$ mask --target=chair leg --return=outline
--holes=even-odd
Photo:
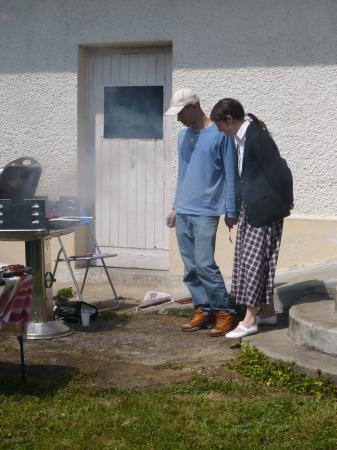
[[[119,299],[116,291],[111,279],[110,275],[108,271],[103,257],[102,256],[101,260],[109,283],[115,298],[115,307],[118,308],[119,304]],[[102,253],[99,245],[96,239],[90,223],[88,223],[89,231],[96,250],[100,256]]]
[[[83,293],[83,291],[87,277],[88,272],[90,267],[90,260],[88,260],[87,263],[85,273],[83,279],[83,281],[81,287],[81,293]]]
[[[26,383],[26,377],[25,368],[24,355],[23,338],[22,334],[21,336],[18,336],[17,338],[19,342],[20,348],[20,355],[21,371],[22,379],[23,383]]]
[[[78,284],[69,260],[65,248],[61,239],[59,235],[58,237],[59,244],[65,260],[66,264],[67,262],[68,269],[72,278],[76,291],[78,298],[78,300],[83,301],[83,299],[81,291]]]
[[[54,266],[53,273],[52,271],[53,279],[54,279],[60,259],[60,256],[62,252],[62,248],[60,248],[57,255]]]
[[[109,273],[104,260],[105,259],[101,258],[102,264],[104,268],[107,278],[114,295],[115,299],[115,304],[117,308],[119,305],[119,301],[117,293],[113,284]]]

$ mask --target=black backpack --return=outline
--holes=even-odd
[[[73,322],[77,322],[81,320],[81,312],[85,311],[85,312],[90,314],[92,319],[98,317],[98,311],[97,307],[91,304],[81,301],[76,301],[62,300],[56,299],[53,310],[54,314],[54,318],[58,318],[66,321]]]

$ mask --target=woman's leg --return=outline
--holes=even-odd
[[[274,297],[274,282],[277,262],[280,248],[283,226],[283,220],[277,220],[272,223],[270,227],[268,227],[268,232],[266,236],[268,253],[267,256],[267,263],[268,271],[266,279],[266,285],[264,297],[265,301],[262,306],[263,306],[260,316],[262,318],[270,317],[275,315],[274,302],[273,295]]]
[[[245,317],[243,321],[241,321],[241,323],[244,327],[248,328],[256,324],[257,307],[252,307],[248,306],[247,308]]]
[[[269,304],[265,304],[260,314],[258,315],[262,318],[270,317],[275,315],[275,311],[273,298]]]
[[[242,287],[239,297],[237,299],[238,303],[245,304],[247,309],[244,319],[239,325],[228,337],[235,337],[235,333],[242,333],[244,329],[255,328],[255,330],[247,330],[249,334],[257,331],[256,324],[256,317],[258,308],[262,303],[267,305],[266,315],[273,315],[274,309],[273,299],[274,285],[274,280],[281,239],[283,221],[276,221],[270,226],[256,228],[246,224],[244,236],[241,236],[241,244],[242,250],[240,256],[240,260],[235,262],[240,269],[239,272],[240,284]],[[240,324],[244,327],[240,329]]]
[[[266,238],[266,227],[253,227],[248,223],[246,218],[242,216],[239,221],[234,261],[233,273],[232,292],[235,296],[237,305],[238,303],[247,307],[256,308],[260,306],[266,284],[266,272],[268,271],[266,263],[266,251],[267,245]]]

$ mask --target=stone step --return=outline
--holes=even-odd
[[[336,300],[336,294],[337,276],[336,279],[324,280],[315,279],[311,280],[297,281],[290,280],[286,283],[276,281],[274,297],[275,310],[280,313],[286,312],[303,297],[316,296],[324,297]]]
[[[275,307],[276,311],[280,313],[288,311],[301,297],[308,295],[320,295],[335,298],[337,279],[335,275],[337,271],[337,265],[322,267],[320,271],[313,269],[291,270],[282,272],[276,275],[276,285],[274,297]],[[173,297],[179,297],[189,294],[183,283],[181,276],[173,276],[167,271],[162,271],[139,269],[109,268],[109,272],[116,286],[118,294],[124,297],[133,298],[138,300],[142,299],[147,291],[154,290],[170,293]],[[88,276],[88,283],[101,284],[107,282],[105,273],[101,267],[94,267],[90,269]],[[71,278],[69,272],[58,272],[56,275],[57,281],[62,284],[72,284]],[[79,280],[83,280],[84,269],[76,269],[74,272]],[[231,279],[225,279],[228,292],[230,292],[231,283]],[[332,269],[335,269],[332,275]]]
[[[289,334],[297,344],[326,353],[337,356],[337,315],[335,312],[335,302],[330,299],[320,299],[309,297],[300,300],[296,305],[292,306],[289,312]]]
[[[286,318],[278,327],[260,327],[259,334],[248,336],[242,340],[253,345],[266,355],[273,361],[292,363],[295,369],[314,377],[320,374],[330,379],[337,384],[337,356],[322,353],[316,350],[305,347],[296,343],[293,337],[289,335]]]

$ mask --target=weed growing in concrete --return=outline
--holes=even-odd
[[[284,364],[269,361],[268,357],[251,345],[244,343],[241,348],[242,352],[237,362],[229,365],[241,374],[253,378],[259,382],[271,387],[282,388],[286,389],[291,393],[311,395],[316,397],[331,396],[337,398],[337,389],[331,381],[323,377],[311,378],[302,373],[295,371],[292,363]]]
[[[169,361],[160,365],[155,366],[156,369],[163,370],[167,369],[176,370],[180,370],[184,368],[184,366],[183,364],[178,362],[173,362]]]
[[[129,317],[130,316],[126,313],[117,313],[116,311],[110,310],[104,310],[99,312],[99,318],[104,321],[113,320],[124,321],[128,319]]]

